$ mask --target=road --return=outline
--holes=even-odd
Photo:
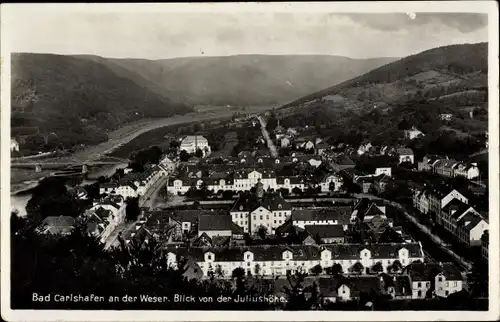
[[[375,200],[382,200],[386,203],[400,210],[405,216],[409,220],[413,223],[424,233],[438,246],[452,257],[464,267],[470,269],[472,264],[448,248],[444,247],[447,243],[443,240],[437,236],[432,233],[429,228],[422,224],[418,222],[416,218],[409,213],[407,211],[401,204],[388,200],[380,198],[367,194],[355,194],[356,197],[361,197],[370,199]]]
[[[266,123],[262,116],[258,116],[261,126],[261,130],[264,138],[266,141],[272,157],[277,158],[279,155],[273,141],[272,141],[268,132],[266,128]]]

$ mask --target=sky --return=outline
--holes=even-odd
[[[12,29],[10,48],[12,52],[24,52],[70,54],[93,54],[105,57],[159,59],[196,56],[221,56],[241,54],[318,54],[347,56],[353,58],[392,57],[402,57],[432,48],[450,44],[473,43],[488,41],[487,15],[463,13],[413,13],[369,14],[365,13],[347,14],[315,13],[253,13],[249,12],[239,13],[95,13],[53,13],[19,12],[10,16]]]

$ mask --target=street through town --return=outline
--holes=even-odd
[[[261,126],[261,130],[264,138],[266,141],[272,157],[277,158],[279,155],[273,141],[272,140],[266,128],[266,123],[262,116],[258,116]]]

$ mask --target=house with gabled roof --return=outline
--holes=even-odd
[[[340,244],[345,242],[345,234],[343,225],[305,225],[305,230],[309,235],[311,237],[315,240],[320,239],[322,243],[327,244],[335,244],[340,243]]]
[[[463,278],[459,269],[453,263],[425,263],[412,263],[404,269],[403,274],[408,275],[412,283],[413,299],[421,299],[429,297],[446,297],[451,294],[461,291],[463,288]]]
[[[396,148],[396,153],[399,157],[399,163],[403,163],[407,162],[413,164],[414,162],[414,154],[412,149],[408,148],[398,148],[397,150]]]
[[[282,198],[279,194],[273,193],[268,193],[260,196],[251,194],[242,194],[233,205],[230,211],[230,214],[234,223],[243,228],[245,232],[255,233],[262,227],[266,227],[268,234],[274,234],[276,228],[282,225],[291,216],[291,205]]]
[[[232,236],[233,223],[230,215],[216,214],[215,215],[209,214],[200,214],[198,220],[198,236],[205,234],[212,238],[216,236]]]

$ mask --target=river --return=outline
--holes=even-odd
[[[91,184],[95,182],[97,178],[103,176],[107,177],[112,175],[117,169],[126,167],[128,163],[123,163],[110,166],[105,166],[93,168],[90,169],[86,179],[83,179],[79,185],[86,185]],[[32,189],[27,191],[24,191],[11,196],[10,200],[11,204],[11,211],[15,211],[21,216],[26,216],[26,206],[28,202],[31,198],[31,193]]]

